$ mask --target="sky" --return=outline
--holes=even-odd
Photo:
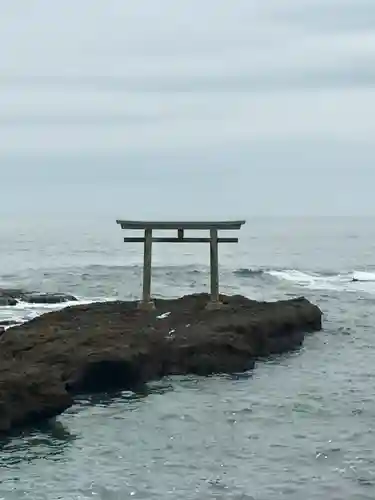
[[[375,182],[375,86],[375,0],[141,0],[89,0],[54,2],[47,0],[0,0],[0,179],[3,187],[0,202],[2,213],[24,210],[67,214],[98,212],[136,216],[160,216],[172,213],[181,216],[320,215],[375,215],[372,193]]]

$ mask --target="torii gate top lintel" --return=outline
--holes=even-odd
[[[246,221],[244,220],[216,221],[199,221],[201,220],[193,221],[145,221],[123,220],[117,220],[116,222],[120,225],[122,229],[144,229],[166,230],[170,229],[203,230],[208,230],[212,229],[221,230],[239,230]]]

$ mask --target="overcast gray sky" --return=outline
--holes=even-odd
[[[170,203],[178,205],[177,212],[187,214],[192,197],[212,207],[218,194],[221,212],[249,215],[253,213],[354,213],[375,214],[372,194],[375,184],[375,89],[375,0],[89,0],[54,2],[47,0],[0,0],[0,150],[2,179],[7,188],[1,199],[6,200],[17,182],[18,192],[31,193],[31,186],[49,184],[47,200],[64,200],[61,185],[70,190],[73,204],[84,198],[89,209],[91,198],[112,199],[113,210],[119,210],[126,194],[129,204],[145,192],[156,201],[159,193],[164,199],[170,193]],[[219,176],[211,186],[209,178],[213,171]]]

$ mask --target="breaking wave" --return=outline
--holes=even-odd
[[[281,281],[287,281],[297,286],[316,290],[326,290],[348,292],[362,292],[375,294],[375,273],[358,271],[339,273],[323,272],[325,273],[310,272],[293,269],[285,270],[273,270],[267,271],[267,274]]]
[[[31,320],[41,315],[46,313],[63,309],[70,306],[87,305],[99,300],[87,299],[79,299],[76,301],[69,301],[60,303],[48,304],[32,304],[21,300],[17,302],[17,304],[13,306],[0,306],[0,326],[5,329]],[[101,302],[109,301],[114,299],[100,299]]]
[[[261,278],[270,277],[279,282],[289,282],[291,285],[316,290],[327,290],[349,292],[363,292],[375,294],[375,272],[362,271],[338,272],[324,270],[317,272],[294,269],[263,269],[241,268],[233,272],[234,275],[242,278]]]
[[[32,304],[19,300],[15,306],[0,306],[0,326],[25,322],[47,312],[74,305],[87,304],[98,301],[102,302],[124,298],[132,300],[137,296],[125,297],[129,290],[140,290],[141,266],[105,266],[97,265],[71,269],[71,273],[64,272],[60,269],[40,272],[32,271],[28,273],[29,282],[39,283],[47,277],[54,283],[59,284],[64,283],[65,290],[70,290],[77,297],[78,301],[55,304]],[[316,271],[293,269],[248,268],[244,267],[233,270],[222,266],[221,271],[222,275],[221,282],[226,291],[252,296],[256,293],[260,292],[266,301],[275,290],[282,295],[286,293],[303,293],[303,289],[327,291],[347,293],[351,292],[375,296],[375,272],[359,270],[338,272],[328,270]],[[162,296],[172,288],[181,293],[191,293],[207,285],[209,266],[156,266],[154,273],[155,279],[154,296]],[[119,277],[120,270],[126,273],[126,279]],[[118,283],[122,283],[122,289],[118,288]]]

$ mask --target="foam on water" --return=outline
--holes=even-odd
[[[353,277],[358,280],[362,282],[366,282],[367,281],[371,282],[375,282],[375,272],[368,272],[360,271],[356,271],[353,273]]]
[[[375,294],[375,273],[358,271],[335,274],[335,275],[326,273],[322,274],[305,272],[298,270],[291,269],[287,270],[271,270],[266,273],[281,280],[285,280],[293,283],[301,287],[316,290],[325,290],[347,292],[362,292],[370,294]],[[353,281],[353,277],[357,281]]]
[[[223,245],[220,249],[220,288],[223,293],[240,293],[255,299],[266,300],[304,295],[324,311],[324,331],[306,337],[303,347],[297,352],[258,363],[254,372],[226,377],[179,377],[161,381],[137,395],[101,395],[77,401],[76,405],[52,422],[10,437],[2,442],[0,457],[0,498],[44,500],[101,498],[172,499],[200,500],[204,498],[231,499],[297,500],[344,499],[373,500],[375,485],[374,367],[375,339],[373,332],[375,224],[373,220],[331,218],[287,220],[251,220],[243,230],[239,246]],[[33,227],[25,238],[18,237],[28,230],[23,217],[18,227],[13,223],[7,237],[2,233],[1,273],[8,286],[43,292],[70,293],[89,302],[108,297],[132,300],[140,297],[142,267],[130,264],[143,261],[141,249],[122,244],[117,231],[113,239],[110,232],[111,221],[73,230],[74,221],[69,220],[65,229],[53,222],[52,230],[46,230],[42,217],[37,222],[39,233]],[[170,248],[155,245],[155,272],[152,283],[152,295],[167,297],[209,290],[208,247],[194,248],[194,257],[181,255],[187,247]],[[20,303],[18,307],[0,309],[0,315],[36,315],[71,304],[36,306]]]
[[[375,295],[375,272],[365,271],[348,271],[337,273],[333,271],[313,272],[308,270],[290,269],[281,269],[241,268],[236,270],[221,268],[221,285],[224,293],[241,293],[255,299],[262,300],[269,300],[278,299],[283,292],[283,283],[289,283],[296,289],[296,293],[306,293],[302,290],[331,291],[336,292],[357,293]],[[32,304],[20,301],[14,306],[4,306],[0,308],[0,321],[13,321],[17,323],[25,322],[45,313],[62,309],[66,307],[121,299],[132,299],[136,297],[127,297],[115,292],[112,296],[98,296],[94,297],[84,296],[79,297],[77,301],[71,301],[54,304]],[[165,297],[165,285],[169,286],[176,281],[184,283],[185,288],[180,286],[180,292],[184,294],[192,293],[195,289],[208,281],[208,269],[194,269],[194,274],[197,278],[192,279],[191,268],[185,266],[173,268],[167,266],[164,273],[161,268],[155,277],[154,292],[155,297]],[[158,285],[161,280],[164,293],[160,295]],[[267,292],[264,297],[259,295],[259,289],[263,289]],[[112,266],[107,266],[107,271],[110,276],[113,271]],[[66,288],[65,292],[70,294],[70,289]],[[264,287],[258,287],[261,281]],[[90,278],[95,281],[95,275]],[[297,292],[299,287],[302,292]],[[104,270],[100,268],[102,274]],[[271,296],[273,291],[275,296]]]
[[[70,301],[54,304],[31,304],[26,302],[20,301],[14,306],[4,306],[0,308],[0,321],[7,321],[17,323],[23,323],[31,320],[39,316],[48,312],[57,311],[71,306],[86,305],[96,302],[105,302],[113,300],[113,298],[87,299],[82,298],[75,301]],[[12,326],[5,326],[6,329]]]

